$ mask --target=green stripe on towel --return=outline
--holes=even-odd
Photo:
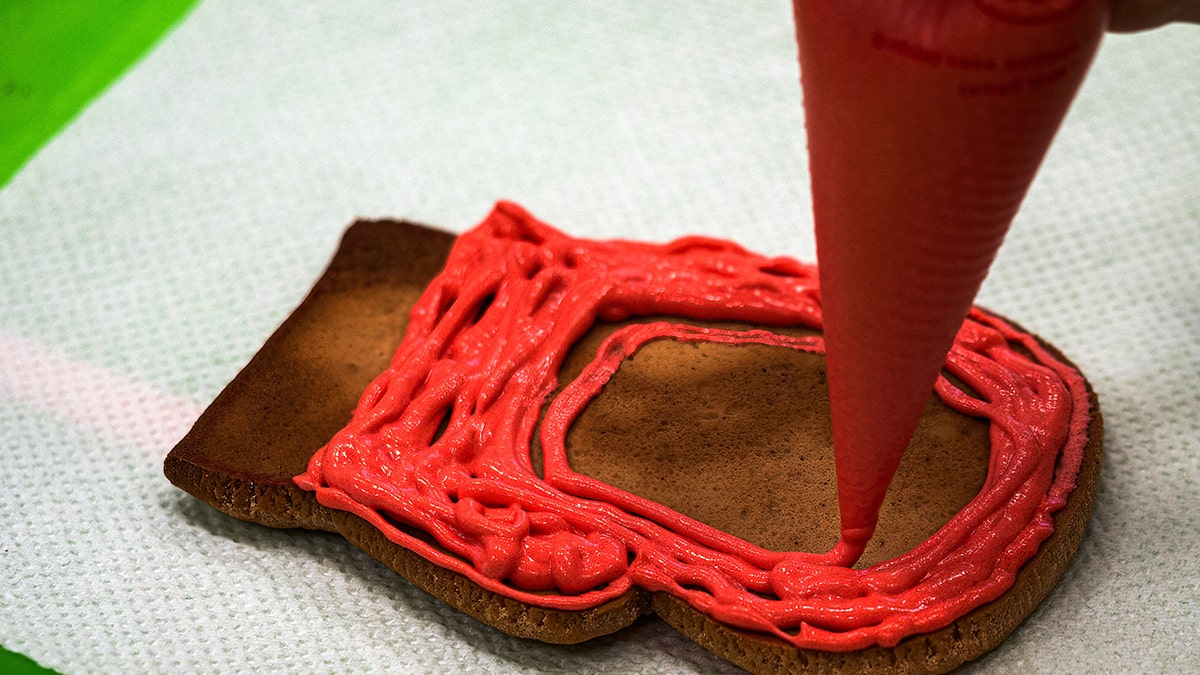
[[[41,666],[31,659],[23,655],[9,651],[3,647],[0,647],[0,672],[9,675],[58,675],[56,671]]]
[[[196,0],[7,0],[0,3],[0,187],[5,186],[16,172],[51,138],[142,55],[195,4]]]

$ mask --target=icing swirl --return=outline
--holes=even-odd
[[[529,453],[542,405],[558,386],[558,371],[567,351],[597,321],[649,315],[822,328],[816,268],[790,259],[764,257],[727,242],[693,236],[661,244],[574,239],[538,221],[515,204],[501,202],[482,224],[458,238],[443,269],[412,308],[410,324],[390,366],[367,387],[349,424],[316,453],[296,484],[315,493],[320,504],[360,515],[397,543],[487,589],[528,604],[571,611],[594,607],[636,588],[672,593],[719,622],[776,636],[798,647],[840,651],[894,645],[908,635],[935,630],[1002,594],[1053,528],[1051,515],[1065,504],[1082,460],[1090,414],[1086,386],[1078,373],[1049,354],[1033,337],[978,309],[970,312],[946,361],[946,369],[975,392],[970,394],[940,377],[935,391],[953,409],[990,420],[992,451],[987,481],[977,497],[931,538],[905,554],[863,570],[849,569],[845,542],[826,553],[768,551],[642,498],[570,470],[564,440],[572,423],[626,358],[651,339],[758,344],[823,353],[821,337],[794,338],[763,330],[732,331],[665,322],[629,325],[610,336],[584,371],[551,402],[541,426],[545,479],[534,473]]]

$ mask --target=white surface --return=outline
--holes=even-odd
[[[343,228],[357,215],[406,217],[459,231],[481,220],[497,197],[519,200],[540,217],[576,234],[662,240],[690,232],[724,236],[773,253],[813,258],[800,94],[787,2],[676,3],[246,3],[206,0],[164,43],[53,140],[0,195],[0,643],[64,672],[299,671],[715,672],[730,668],[655,621],[573,649],[511,639],[431,600],[336,537],[271,530],[228,519],[173,488],[161,475],[161,458],[306,292],[332,253]],[[1200,28],[1178,27],[1135,36],[1110,36],[1009,237],[979,300],[1055,342],[1083,368],[1100,394],[1107,430],[1103,480],[1092,525],[1075,562],[1054,595],[1001,648],[972,668],[980,672],[1194,671],[1200,668],[1200,301]]]

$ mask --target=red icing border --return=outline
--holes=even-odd
[[[990,420],[993,449],[987,482],[978,496],[934,536],[910,552],[862,571],[841,567],[842,551],[817,554],[767,551],[642,498],[569,470],[563,440],[572,422],[627,356],[649,339],[753,343],[822,352],[820,337],[797,339],[762,331],[730,332],[662,322],[627,327],[611,335],[588,368],[550,405],[542,429],[546,479],[537,478],[528,451],[542,404],[556,388],[559,367],[568,350],[599,318],[658,315],[821,328],[815,268],[789,259],[764,257],[727,242],[691,237],[663,245],[573,239],[538,221],[514,204],[501,202],[482,224],[458,238],[445,268],[413,307],[410,325],[390,367],[367,388],[349,424],[315,455],[297,484],[316,493],[321,504],[361,515],[394,542],[490,590],[528,604],[570,610],[593,607],[626,593],[632,586],[672,593],[720,622],[774,635],[799,647],[839,651],[893,645],[908,635],[936,630],[1003,593],[1052,529],[1051,515],[1065,504],[1082,460],[1090,415],[1083,377],[1047,353],[1034,338],[979,310],[971,311],[945,367],[980,395],[973,398],[941,377],[935,390],[953,409]],[[437,545],[410,534],[397,524],[424,531]]]

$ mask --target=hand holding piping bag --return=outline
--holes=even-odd
[[[881,503],[952,343],[1013,218],[1085,74],[1107,26],[1109,8],[1106,0],[919,0],[911,3],[888,0],[794,0],[805,110],[832,411],[842,539],[832,555],[842,565],[856,560],[874,531]]]
[[[1200,0],[1111,0],[1111,14],[1108,29],[1113,32],[1134,32],[1158,27],[1175,21],[1195,23],[1200,23]]]

